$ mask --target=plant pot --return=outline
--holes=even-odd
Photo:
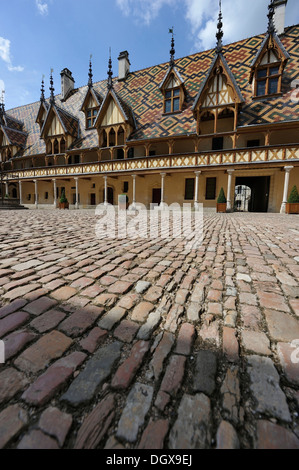
[[[216,203],[217,214],[218,213],[226,213],[227,203]]]
[[[59,209],[69,209],[69,203],[67,202],[63,203],[59,203]]]
[[[299,203],[286,203],[286,213],[289,214],[299,214]]]

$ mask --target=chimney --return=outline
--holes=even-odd
[[[130,71],[130,67],[129,54],[127,51],[122,51],[124,52],[121,52],[118,58],[119,64],[119,69],[118,80],[125,80]]]
[[[74,89],[74,85],[75,81],[73,77],[72,78],[72,73],[66,68],[64,68],[61,72],[61,94],[62,98],[61,99],[62,101],[66,100],[70,92]]]
[[[288,0],[274,0],[275,13],[274,18],[274,23],[277,34],[279,35],[284,33],[285,23],[285,12]]]

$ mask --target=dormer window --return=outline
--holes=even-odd
[[[169,89],[165,91],[164,109],[164,113],[171,113],[180,111],[180,88],[172,88],[174,89]]]
[[[98,111],[99,108],[90,108],[92,109],[87,109],[86,114],[86,128],[89,129],[94,127],[94,125]]]
[[[168,114],[180,112],[182,108],[184,100],[184,93],[183,80],[180,75],[175,68],[170,68],[166,74],[165,78],[160,86],[161,91],[164,97],[163,110],[164,114]]]

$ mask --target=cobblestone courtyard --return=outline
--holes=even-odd
[[[276,214],[204,214],[204,239],[201,247],[185,254],[183,241],[159,239],[115,240],[98,240],[95,236],[96,217],[92,211],[33,211],[0,211],[0,338],[5,344],[6,363],[0,365],[0,448],[104,448],[108,449],[299,448],[299,292],[299,217]]]

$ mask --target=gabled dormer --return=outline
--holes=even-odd
[[[45,101],[44,88],[44,81],[42,78],[41,90],[40,105],[36,120],[36,123],[38,123],[40,127],[40,131],[41,130],[45,121],[47,114],[49,106],[47,102]]]
[[[111,57],[109,60],[109,65],[107,87],[107,92],[102,103],[95,121],[94,126],[97,128],[99,136],[99,147],[104,148],[106,147],[123,146],[131,133],[136,127],[136,125],[133,113],[129,106],[123,101],[114,89],[112,79],[112,72]]]
[[[78,119],[62,108],[56,105],[54,94],[53,81],[52,74],[50,80],[51,85],[50,89],[51,93],[46,115],[41,129],[41,138],[45,141],[47,154],[63,154],[79,136],[79,123]],[[41,109],[41,105],[39,111],[41,117],[42,114]]]
[[[275,31],[273,16],[274,18],[275,3],[272,1],[268,8],[269,8],[269,12],[268,17],[269,21],[267,34],[262,43],[260,48],[251,65],[251,70],[249,83],[252,84],[252,93],[254,98],[259,98],[278,95],[282,92],[282,82],[283,72],[288,60],[290,57],[281,42]]]
[[[185,97],[184,86],[184,81],[174,64],[174,43],[173,30],[169,30],[172,32],[172,37],[170,55],[170,62],[169,67],[166,73],[164,78],[159,87],[164,98],[163,109],[163,113],[167,114],[174,113],[182,111],[182,109]]]
[[[225,58],[222,52],[222,39],[223,35],[222,28],[222,15],[220,10],[219,16],[217,38],[217,45],[215,55],[206,77],[198,93],[192,108],[194,116],[197,121],[197,134],[215,134],[219,132],[233,131],[236,130],[238,113],[241,106],[245,101],[233,74],[229,67]],[[202,125],[210,121],[210,125]],[[204,131],[201,127],[205,127]]]
[[[89,69],[89,73],[88,88],[81,107],[80,111],[84,112],[85,116],[85,121],[86,129],[94,128],[95,121],[99,110],[103,100],[102,96],[94,90],[93,86],[92,77],[93,77],[92,72],[92,65],[90,59]]]
[[[0,104],[0,151],[1,163],[9,160],[23,150],[26,144],[28,134],[23,131],[23,123],[13,118],[6,113],[4,105],[4,102]]]

